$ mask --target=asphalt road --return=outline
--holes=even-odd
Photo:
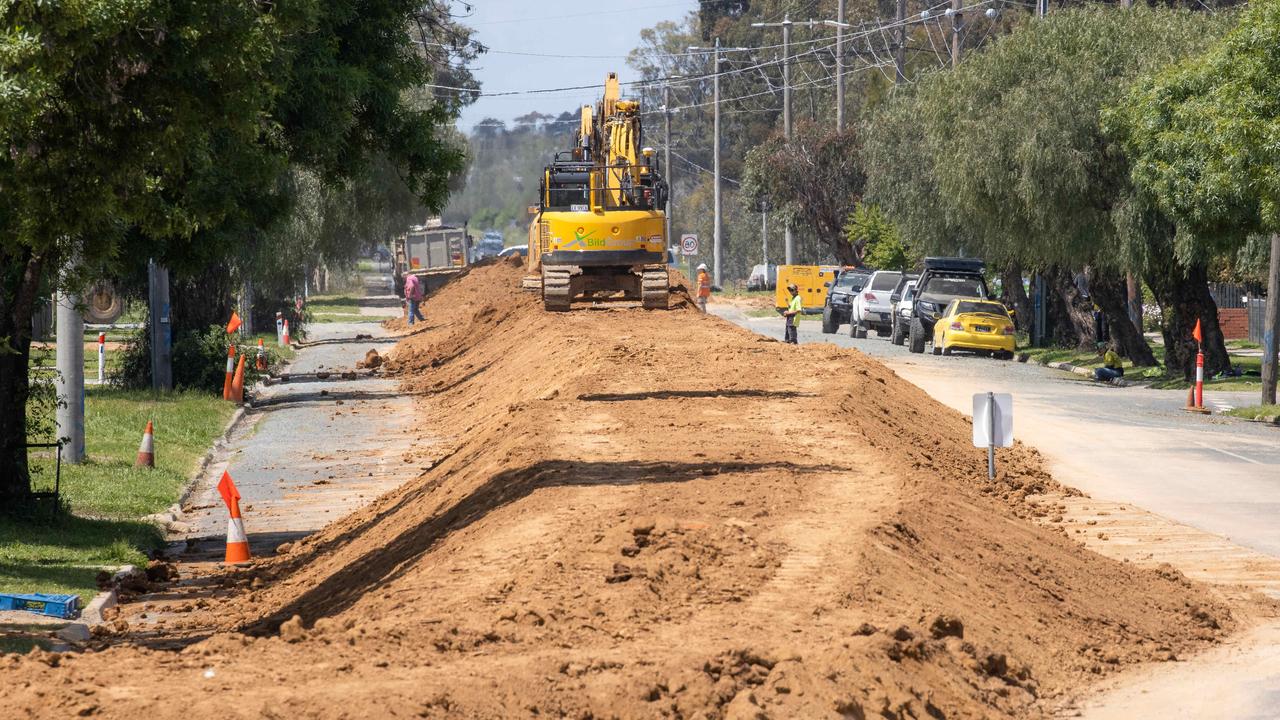
[[[951,356],[915,355],[872,334],[865,340],[850,339],[847,324],[835,335],[822,335],[819,322],[801,322],[800,342],[827,342],[860,350],[878,359],[944,403],[970,415],[974,392],[1010,392],[1014,398],[1014,437],[1038,448],[1049,458],[1055,478],[1098,498],[1132,503],[1176,521],[1228,538],[1233,542],[1273,556],[1280,554],[1280,428],[1218,416],[1202,416],[1184,413],[1185,391],[1160,391],[1140,387],[1116,388],[1045,367],[960,354]],[[710,311],[753,331],[781,339],[783,326],[780,318],[749,318],[734,306],[713,304]],[[1205,405],[1219,409],[1258,403],[1255,393],[1208,393]]]

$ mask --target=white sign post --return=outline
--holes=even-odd
[[[683,255],[688,256],[698,254],[699,246],[698,236],[695,234],[683,234],[681,237],[681,251]]]
[[[988,451],[988,467],[989,479],[995,479],[995,457],[994,448],[999,447],[1011,447],[1013,443],[1013,425],[1012,398],[1011,394],[986,392],[973,394],[973,443],[975,447],[986,447]]]

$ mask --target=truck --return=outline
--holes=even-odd
[[[431,218],[425,224],[410,227],[407,232],[397,237],[393,243],[393,271],[398,295],[402,293],[405,277],[411,274],[419,276],[425,291],[429,292],[438,288],[469,267],[472,255],[471,241],[465,226],[461,227],[444,225],[439,218]]]
[[[602,99],[594,105],[583,105],[572,148],[557,152],[543,171],[538,205],[531,207],[527,274],[521,286],[540,291],[546,311],[568,311],[575,301],[639,301],[645,309],[668,309],[668,247],[665,229],[665,209],[668,191],[652,148],[643,146],[641,102],[621,98],[618,74],[611,72],[606,77]]]

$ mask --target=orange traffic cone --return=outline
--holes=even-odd
[[[149,420],[146,426],[144,433],[137,455],[135,467],[143,467],[154,468],[154,450],[153,423]]]
[[[251,557],[246,533],[238,504],[240,497],[237,489],[228,472],[224,472],[222,478],[217,487],[229,510],[229,518],[226,544],[225,563],[241,563],[249,561]]]
[[[234,343],[229,347],[225,371],[225,375],[223,393],[223,400],[232,400],[231,386],[232,386],[236,349]]]
[[[289,324],[287,318],[283,323],[283,345],[287,347],[290,343]]]
[[[263,339],[259,337],[258,342],[258,351],[256,361],[256,369],[260,371],[267,371],[268,366],[265,355],[265,349]]]
[[[241,354],[233,377],[231,391],[231,401],[242,404],[244,396],[244,372],[246,356]]]

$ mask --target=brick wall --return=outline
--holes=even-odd
[[[1219,323],[1225,339],[1248,339],[1249,334],[1248,311],[1244,308],[1218,308]]]

